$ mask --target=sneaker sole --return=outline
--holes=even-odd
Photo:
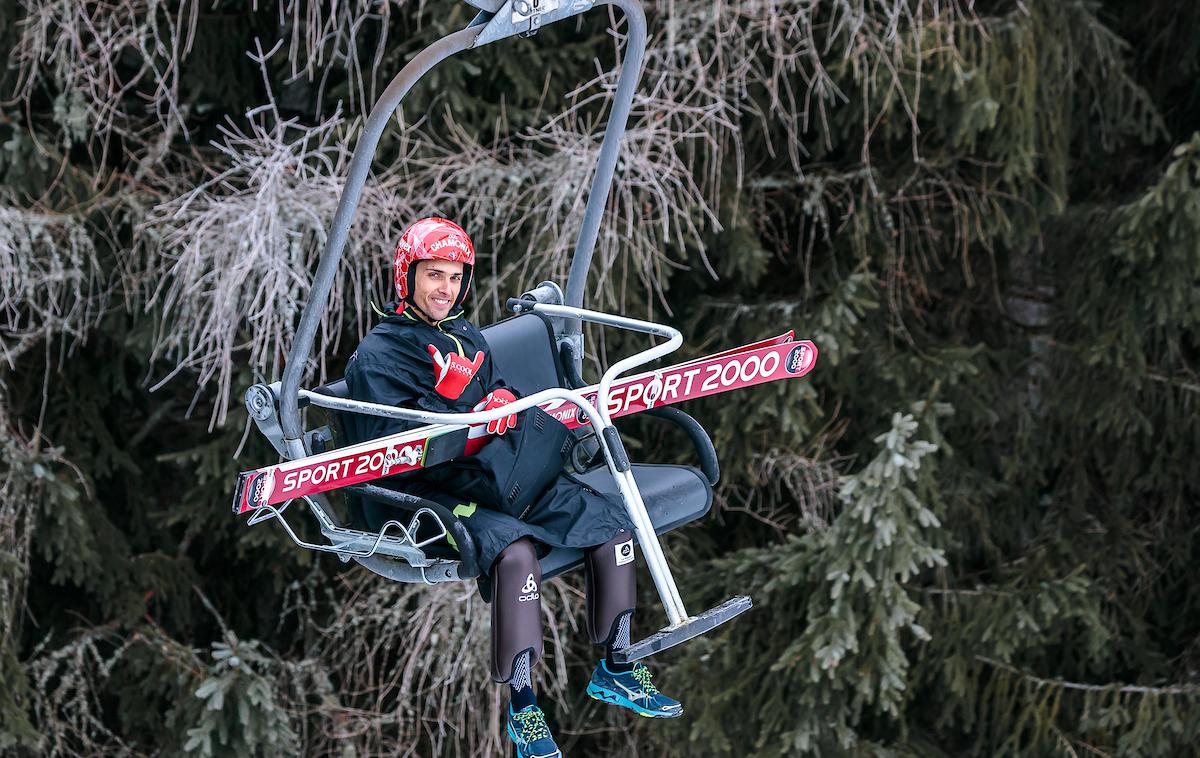
[[[668,713],[650,711],[619,694],[611,690],[599,686],[594,683],[589,683],[587,693],[591,698],[603,702],[617,705],[633,711],[644,718],[674,718],[682,715],[683,711],[682,707],[675,711]]]

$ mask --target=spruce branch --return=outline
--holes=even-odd
[[[28,100],[36,87],[44,86],[57,94],[56,110],[61,108],[64,128],[74,133],[76,142],[91,143],[89,132],[101,137],[111,131],[127,138],[138,139],[148,114],[161,128],[173,121],[187,134],[188,127],[179,100],[180,68],[194,41],[200,3],[195,0],[164,2],[157,0],[105,0],[101,2],[75,2],[71,0],[21,0],[25,13],[20,25],[21,35],[12,59],[20,71],[16,95]]]
[[[975,660],[1016,675],[1040,688],[1047,687],[1089,692],[1098,692],[1122,694],[1131,694],[1155,696],[1185,695],[1192,696],[1200,695],[1200,685],[1182,684],[1178,685],[1156,686],[1114,684],[1102,685],[1073,682],[1062,679],[1052,679],[1036,676],[1009,664],[986,656],[976,656]]]
[[[223,423],[228,410],[236,361],[246,360],[261,376],[276,377],[308,291],[310,279],[340,193],[341,177],[351,157],[345,139],[352,129],[338,114],[312,127],[282,116],[274,100],[250,112],[243,127],[230,121],[220,127],[224,139],[216,147],[229,163],[226,168],[184,194],[153,207],[136,229],[136,240],[149,271],[134,271],[134,286],[144,282],[157,283],[147,293],[146,308],[160,314],[152,359],[169,358],[177,364],[156,386],[185,370],[195,373],[198,393],[212,381],[218,391],[211,424]],[[383,173],[365,192],[347,254],[349,261],[331,295],[330,315],[323,320],[319,356],[335,351],[341,333],[333,319],[347,309],[364,315],[401,219],[414,216],[414,210],[403,200],[395,174]],[[270,56],[259,48],[260,66]]]

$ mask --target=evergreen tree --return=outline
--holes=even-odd
[[[665,539],[690,608],[749,592],[757,610],[659,659],[658,681],[687,704],[681,724],[630,723],[579,696],[594,652],[578,637],[579,577],[547,584],[549,651],[542,681],[571,755],[1195,755],[1200,736],[1200,603],[1195,575],[1200,344],[1200,9],[1181,3],[1072,0],[767,0],[739,3],[647,1],[652,41],[593,268],[592,306],[668,320],[685,330],[687,358],[793,328],[822,349],[811,378],[696,402],[688,409],[713,433],[724,473],[711,518]],[[487,608],[469,587],[402,587],[294,548],[276,529],[243,527],[226,510],[234,472],[275,459],[271,448],[245,429],[237,398],[251,382],[278,377],[364,114],[392,75],[430,41],[469,22],[474,9],[461,2],[26,1],[0,6],[0,38],[10,55],[0,77],[0,737],[0,753],[19,755],[497,755],[507,748],[486,666]],[[621,19],[598,12],[447,61],[415,89],[381,145],[307,381],[336,376],[388,290],[389,251],[406,220],[433,211],[465,220],[482,253],[473,316],[486,323],[506,296],[548,277],[564,281],[605,111],[623,41]],[[671,431],[631,419],[630,449],[644,460],[687,460]],[[589,332],[588,372],[641,345],[616,333]],[[649,633],[662,617],[645,577],[636,633]]]

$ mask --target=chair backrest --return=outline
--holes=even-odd
[[[536,314],[524,314],[489,325],[481,330],[491,349],[493,360],[500,376],[523,397],[548,388],[566,386],[553,332],[548,322]]]
[[[523,396],[553,387],[566,386],[553,332],[548,322],[536,314],[523,314],[486,326],[481,330],[491,350],[493,360],[501,377]],[[345,379],[338,379],[315,388],[315,392],[345,399],[350,399]]]

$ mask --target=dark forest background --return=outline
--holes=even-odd
[[[598,249],[588,306],[669,321],[684,330],[688,358],[792,329],[821,346],[821,361],[810,377],[689,404],[721,451],[723,477],[711,515],[664,540],[689,607],[700,610],[738,592],[753,595],[757,609],[714,634],[656,658],[657,682],[688,708],[678,723],[652,723],[598,707],[582,694],[594,655],[582,632],[582,578],[573,575],[546,586],[547,655],[539,687],[568,755],[1195,756],[1200,735],[1200,538],[1195,501],[1200,492],[1200,4],[1157,0],[745,0],[648,0],[650,47]],[[361,122],[376,94],[417,50],[472,18],[466,3],[291,0],[21,0],[0,6],[0,358],[0,753],[14,755],[502,755],[499,690],[486,677],[488,610],[470,586],[406,587],[292,546],[275,526],[247,528],[228,512],[235,473],[276,460],[242,414],[240,395],[252,382],[278,377]],[[420,82],[383,138],[309,377],[336,376],[388,291],[390,254],[405,223],[432,211],[460,220],[482,251],[472,316],[483,324],[499,316],[498,303],[547,277],[564,283],[625,29],[619,14],[596,9],[573,21],[459,56]],[[645,461],[687,460],[672,433],[631,425],[632,453]],[[613,334],[589,334],[587,375],[636,346]],[[663,623],[654,589],[643,575],[638,637]]]

